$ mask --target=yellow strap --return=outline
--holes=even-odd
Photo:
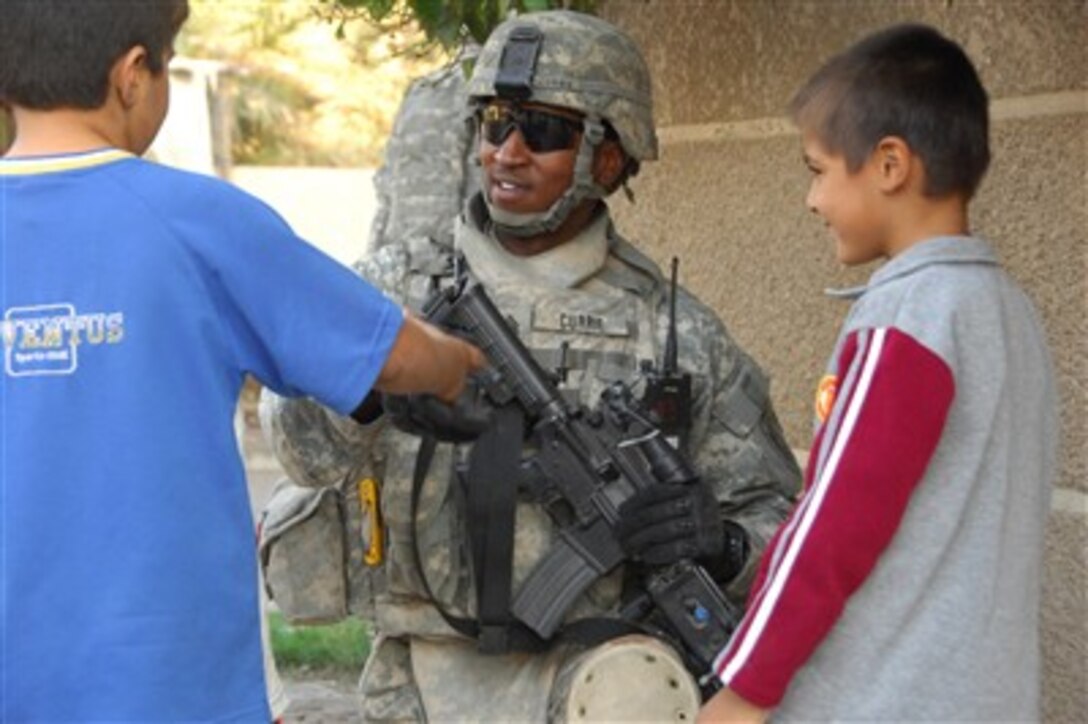
[[[369,540],[362,540],[365,547],[364,558],[365,564],[372,567],[380,565],[383,559],[383,524],[380,512],[378,482],[372,478],[365,478],[358,482],[358,493],[361,509],[365,520],[369,521]]]

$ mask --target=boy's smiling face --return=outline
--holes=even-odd
[[[877,177],[876,160],[871,158],[857,171],[849,172],[844,155],[831,153],[815,135],[807,131],[802,134],[804,161],[813,175],[806,199],[806,207],[822,217],[832,233],[836,243],[836,256],[841,263],[848,265],[862,264],[888,255],[887,240],[888,235],[883,214],[883,200]]]

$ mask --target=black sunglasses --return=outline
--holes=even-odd
[[[573,148],[583,127],[581,120],[540,109],[498,104],[489,104],[481,109],[478,114],[482,137],[489,143],[496,146],[501,145],[516,127],[520,132],[528,148],[535,153],[543,153]]]

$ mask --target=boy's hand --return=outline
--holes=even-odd
[[[442,379],[435,388],[426,391],[448,404],[454,404],[465,389],[468,375],[486,366],[486,359],[479,349],[466,341],[447,333],[436,326],[413,317],[412,321],[418,323],[432,338],[432,342],[435,348],[433,363],[439,372]]]
[[[770,712],[750,703],[726,687],[719,691],[704,704],[697,715],[696,724],[715,724],[719,723],[760,724],[765,722]]]
[[[404,323],[375,385],[382,392],[393,394],[431,394],[447,403],[454,403],[464,389],[468,375],[482,368],[487,362],[480,349],[447,333],[405,311]]]

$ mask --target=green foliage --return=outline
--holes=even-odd
[[[315,626],[293,626],[285,622],[281,614],[275,611],[268,613],[270,639],[274,657],[278,666],[283,668],[304,667],[311,669],[346,669],[354,671],[360,671],[370,650],[370,635],[365,624],[357,619],[351,618],[335,624]]]
[[[316,107],[317,100],[302,84],[289,77],[265,71],[258,71],[245,75],[234,103],[235,131],[232,135],[232,158],[235,163],[254,165],[332,165],[333,159],[319,147],[315,148],[306,138],[289,130],[301,126],[306,115]]]
[[[411,80],[447,62],[468,38],[482,42],[496,25],[512,13],[561,8],[592,12],[599,0],[248,0],[244,1],[190,0],[191,12],[177,45],[181,55],[226,62],[233,71],[224,86],[233,104],[232,161],[238,164],[276,165],[375,166],[381,162],[382,149],[403,94]]]
[[[226,62],[232,70],[220,90],[230,97],[233,115],[231,157],[235,164],[269,165],[376,166],[402,95],[411,79],[427,72],[446,60],[437,47],[426,53],[399,54],[397,41],[370,24],[356,23],[340,33],[314,11],[316,0],[255,0],[237,3],[220,0],[190,0],[192,11],[177,44],[181,55]],[[419,44],[424,39],[418,29],[408,28],[400,35]]]
[[[561,8],[590,12],[595,12],[598,0],[318,0],[326,16],[339,21],[341,31],[348,20],[362,19],[389,32],[396,32],[415,22],[423,32],[427,43],[441,45],[447,49],[455,49],[468,38],[482,44],[493,28],[512,14]]]

